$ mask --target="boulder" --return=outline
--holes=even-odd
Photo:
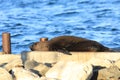
[[[47,76],[45,77],[52,78],[56,78],[62,80],[89,80],[90,79],[92,75],[92,71],[93,69],[91,65],[89,64],[81,64],[77,62],[73,61],[67,62],[61,61],[57,63],[45,74]]]
[[[116,64],[115,65],[120,69],[120,59],[114,63]]]
[[[8,71],[2,68],[0,68],[0,80],[13,80],[12,76],[8,73]]]
[[[39,72],[39,74],[42,74],[40,75],[45,76],[45,73],[51,68],[49,67],[44,64],[39,64],[39,65],[33,68],[33,70],[35,70]]]
[[[32,69],[40,64],[41,63],[39,63],[34,60],[26,60],[24,63],[25,70],[26,69]]]
[[[109,53],[111,52],[102,53],[104,52],[100,52],[93,55],[95,56],[91,58],[88,62],[94,66],[98,66],[105,67],[109,68],[111,66],[117,61],[120,59],[120,53],[115,52],[117,53],[111,53],[113,52]]]
[[[61,54],[58,53],[58,61],[73,61],[77,62],[82,63],[89,61],[93,56],[94,58],[94,52],[70,52],[71,55]]]
[[[108,68],[114,64],[110,61],[106,59],[94,58],[92,58],[92,59],[87,62],[91,64],[94,66],[104,67],[108,67]]]
[[[27,60],[24,65],[25,69],[28,69],[41,76],[44,76],[47,71],[48,71],[50,67],[42,63],[39,63],[33,60],[29,61],[31,60]]]
[[[28,52],[26,58],[28,60],[33,60],[40,63],[56,63],[57,61],[58,56],[58,52],[46,51],[30,51],[32,52]]]
[[[120,80],[120,69],[116,66],[111,66],[111,67],[103,69],[101,69],[94,73],[98,74],[95,76],[94,74],[91,80]],[[97,77],[96,78],[96,76],[97,76]]]
[[[0,55],[0,65],[2,65],[10,62],[17,59],[21,59],[21,56],[20,55],[10,54],[3,54],[5,55]]]
[[[114,62],[115,61],[119,59],[120,57],[119,53],[117,52],[71,52],[70,51],[71,55],[68,55],[63,53],[52,51],[30,51],[32,52],[27,52],[27,54],[25,54],[26,58],[26,60],[33,60],[40,63],[55,63],[59,61],[75,61],[83,63],[88,61],[94,57],[94,58],[103,60],[104,59],[109,60]]]
[[[5,52],[0,52],[0,55],[3,55],[4,53]]]
[[[120,59],[120,52],[97,52],[99,53],[95,53],[94,56],[96,58],[98,58],[102,60],[104,59],[108,60],[112,62],[116,61]]]
[[[13,68],[12,71],[13,74],[14,72],[13,76],[14,75],[16,80],[40,80],[40,77],[36,74],[28,70],[26,70],[22,68]]]
[[[26,58],[25,56],[26,59],[24,60],[33,60],[40,63],[55,63],[59,61],[77,61],[82,63],[87,61],[91,59],[94,55],[94,52],[71,52],[70,51],[71,55],[68,55],[60,52],[50,51],[30,51],[32,52],[27,52],[29,53],[25,54]]]
[[[18,58],[18,59],[12,61],[8,63],[3,67],[8,71],[12,70],[12,68],[17,67],[23,67],[22,60]]]
[[[60,80],[58,79],[52,78],[42,77],[41,76],[40,80]]]

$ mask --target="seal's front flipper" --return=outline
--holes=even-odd
[[[64,49],[59,49],[56,51],[61,52],[68,55],[72,55],[68,50]]]

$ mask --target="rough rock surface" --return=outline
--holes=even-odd
[[[16,80],[39,80],[41,78],[39,76],[34,73],[33,73],[28,70],[26,70],[22,68],[14,68],[12,69],[13,75],[14,75]]]
[[[46,72],[50,69],[50,66],[45,64],[36,62],[37,61],[31,60],[32,61],[27,60],[24,65],[25,69],[28,69],[32,71],[37,73],[38,74],[40,75],[38,76],[44,76]]]
[[[17,59],[21,59],[21,55],[8,54],[2,54],[4,55],[0,55],[0,65],[11,62],[12,61]]]
[[[77,62],[58,62],[57,64],[46,73],[46,77],[53,78],[57,78],[61,80],[89,80],[91,78],[92,74],[92,69],[93,69],[91,65],[89,64],[81,64]]]
[[[22,60],[20,59],[16,59],[8,63],[3,67],[8,71],[12,70],[12,68],[17,67],[23,67]]]
[[[116,66],[110,66],[112,67],[101,69],[99,70],[94,72],[95,76],[94,74],[91,80],[120,80],[120,69]]]
[[[87,52],[71,52],[71,55],[64,54],[59,52],[49,52],[41,51],[43,52],[38,51],[34,51],[32,52],[28,52],[20,55],[12,54],[1,54],[0,57],[0,80],[101,80],[99,79],[108,80],[120,80],[120,53],[118,52],[113,52],[115,53],[109,52]],[[92,75],[92,79],[91,77]]]
[[[116,61],[115,64],[120,70],[120,59]]]
[[[113,65],[113,63],[109,60],[105,59],[93,58],[88,61],[88,62],[92,64],[94,66],[109,67]]]
[[[0,51],[0,55],[3,55],[5,53],[1,52]]]
[[[13,80],[12,76],[8,73],[8,71],[3,68],[0,68],[0,80]]]
[[[56,63],[58,58],[58,52],[51,52],[45,51],[47,52],[43,51],[39,52],[41,51],[35,51],[27,53],[27,60],[33,60],[40,63]],[[46,55],[46,53],[47,53],[47,54]]]
[[[40,80],[60,80],[58,79],[52,78],[42,77],[41,76]]]
[[[26,60],[24,63],[25,70],[26,69],[31,69],[39,65],[40,63],[37,62],[33,60]]]

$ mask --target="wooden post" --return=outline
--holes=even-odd
[[[10,33],[5,32],[3,33],[2,34],[2,44],[3,52],[6,54],[10,54],[11,52],[11,44]]]
[[[48,41],[48,38],[40,38],[40,42],[43,42]]]

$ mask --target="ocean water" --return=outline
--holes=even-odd
[[[0,37],[2,37],[2,33],[5,32],[9,32],[11,35],[11,41],[12,53],[17,54],[22,52],[23,51],[30,51],[29,47],[33,42],[37,42],[40,38],[44,37],[48,37],[50,39],[57,36],[66,35],[71,35],[86,38],[97,41],[106,46],[110,48],[115,48],[120,47],[120,0],[0,0]],[[0,51],[2,51],[2,38],[0,38]]]

